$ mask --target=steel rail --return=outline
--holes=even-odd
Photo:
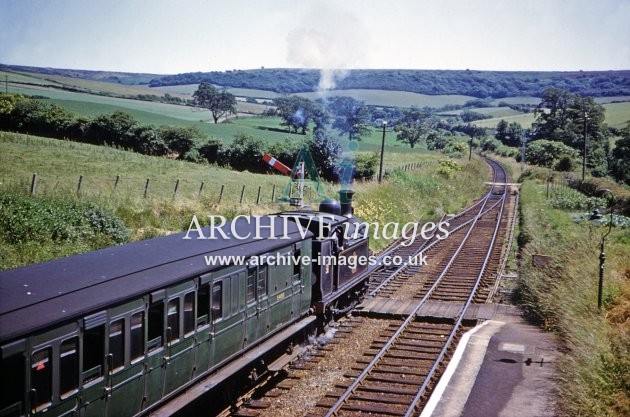
[[[408,261],[404,263],[398,268],[391,273],[389,277],[382,281],[378,286],[368,293],[369,296],[373,296],[378,293],[381,289],[387,285],[410,264],[411,259],[415,258],[425,251],[431,248],[442,241],[444,239],[434,239],[434,236],[424,242],[414,254],[410,256]],[[494,208],[501,201],[497,201],[495,204],[470,219],[450,230],[449,233],[454,233],[473,222],[477,217],[481,217]],[[466,213],[476,206],[482,203],[485,205],[492,195],[493,186],[491,186],[483,198],[477,202],[453,217],[451,219],[463,216],[464,213]],[[380,266],[380,263],[385,256],[389,255],[399,249],[401,245],[399,244],[376,258],[378,259],[377,265]],[[496,175],[496,171],[493,176],[493,183],[495,183]],[[374,273],[380,270],[378,267],[371,272]],[[496,168],[491,165],[493,170]]]
[[[339,398],[329,409],[324,417],[330,417],[336,414],[354,391],[382,358],[402,332],[405,331],[410,323],[415,320],[417,313],[425,303],[442,280],[461,251],[464,245],[472,233],[477,222],[482,216],[486,204],[488,203],[489,197],[492,193],[493,186],[484,201],[470,228],[462,240],[459,246],[438,278],[426,294],[416,305],[409,315],[365,368],[355,379]],[[419,393],[423,393],[445,354],[456,333],[463,319],[463,314],[470,304],[478,287],[486,267],[497,233],[501,218],[502,210],[501,206],[496,227],[485,259],[473,289],[467,301],[458,314],[460,316],[457,322],[456,327],[452,330],[446,345],[442,350],[425,381],[421,387]],[[418,394],[414,399],[412,410],[414,409],[421,394]],[[504,186],[504,191],[500,200],[505,201],[505,194],[506,186]],[[496,167],[490,164],[495,172],[494,178],[496,178]],[[502,169],[501,165],[496,165]]]
[[[507,192],[507,186],[505,186],[504,193],[502,197],[503,204],[501,205],[494,231],[490,244],[479,274],[477,278],[474,286],[466,302],[459,311],[457,320],[444,346],[434,364],[426,377],[424,382],[418,391],[412,402],[405,413],[405,417],[411,417],[415,409],[440,365],[456,335],[457,332],[461,326],[465,313],[473,301],[474,297],[483,277],[485,271],[495,242],[500,228]]]

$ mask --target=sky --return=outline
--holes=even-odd
[[[186,72],[265,68],[404,69],[546,70],[630,70],[630,0],[288,0],[0,0],[0,63],[46,67],[169,74]]]

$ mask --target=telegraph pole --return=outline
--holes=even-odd
[[[584,105],[584,101],[582,102],[583,110],[583,124],[584,146],[583,153],[582,176],[582,182],[584,182],[585,178],[586,165],[587,151],[587,128],[588,114]]]
[[[382,126],[383,130],[382,135],[381,154],[380,155],[380,165],[379,170],[378,181],[380,184],[382,180],[383,166],[384,148],[385,142],[385,138],[387,123],[387,121],[383,121]]]

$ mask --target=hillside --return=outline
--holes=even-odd
[[[534,72],[483,71],[469,70],[375,70],[356,69],[347,72],[344,77],[337,82],[336,88],[341,90],[358,89],[397,91],[433,95],[458,95],[497,99],[519,96],[539,97],[546,88],[553,87],[587,96],[598,97],[625,96],[630,95],[630,70],[614,71]],[[130,73],[42,68],[6,65],[0,64],[0,70],[68,77],[127,85],[142,85],[153,87],[193,84],[198,84],[203,81],[226,87],[263,90],[279,93],[299,93],[316,91],[321,73],[317,70],[284,68],[184,73],[173,75],[135,74]]]
[[[501,98],[513,96],[539,96],[546,88],[555,87],[583,95],[597,97],[626,95],[630,94],[630,71],[570,72],[521,72],[458,70],[359,70],[352,70],[342,79],[337,82],[337,89],[370,89],[406,91],[434,95],[464,95],[482,98]],[[223,86],[269,90],[281,93],[291,93],[316,91],[320,74],[318,70],[288,69],[258,69],[256,70],[238,70],[222,72],[201,72],[162,76],[151,80],[149,85],[153,87],[169,85],[194,84],[204,81]]]
[[[43,75],[58,76],[77,78],[88,80],[116,83],[127,85],[140,85],[147,84],[153,79],[161,76],[157,74],[134,73],[103,71],[96,71],[72,69],[65,69],[37,67],[13,65],[8,65],[0,63],[0,70],[41,74]]]

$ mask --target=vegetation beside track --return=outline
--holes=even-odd
[[[539,177],[533,176],[523,182],[521,189],[520,232],[518,237],[520,254],[520,276],[518,292],[521,303],[531,318],[560,335],[566,348],[566,353],[557,365],[559,388],[559,410],[565,416],[608,416],[613,417],[630,415],[630,228],[615,227],[606,241],[606,255],[603,300],[604,304],[601,313],[597,308],[597,293],[599,254],[599,242],[604,232],[603,228],[573,221],[574,212],[552,208],[553,194],[546,200],[545,175],[541,170]],[[531,261],[534,254],[543,254],[551,257],[551,264],[545,267],[535,267]]]
[[[0,155],[0,194],[28,195],[33,173],[39,174],[35,200],[46,199],[52,207],[89,203],[104,209],[121,220],[130,231],[134,241],[174,232],[188,227],[193,214],[203,217],[214,214],[231,218],[239,214],[273,213],[290,207],[270,202],[272,187],[276,186],[276,197],[280,195],[288,180],[286,176],[253,174],[248,172],[237,172],[215,166],[142,155],[113,148],[11,133],[0,133],[0,141],[3,151]],[[355,199],[356,214],[372,222],[395,222],[430,221],[448,213],[454,213],[482,195],[489,172],[484,162],[475,158],[470,164],[466,159],[448,159],[441,155],[424,151],[420,154],[386,152],[385,167],[391,167],[403,163],[419,162],[419,169],[412,171],[393,170],[380,185],[376,182],[358,182],[353,186],[357,192]],[[40,232],[18,246],[6,237],[7,228],[0,231],[0,270],[95,249],[116,243],[101,239],[88,244],[72,238],[60,243],[46,237],[48,232]],[[338,185],[325,183],[327,195],[336,197]],[[378,250],[388,244],[384,239],[372,241],[372,249]],[[64,210],[52,210],[59,221],[67,218]],[[151,178],[147,197],[142,196],[146,178]],[[258,185],[263,190],[260,202],[256,204]],[[226,186],[220,204],[218,200],[221,184]],[[77,194],[79,176],[83,176],[81,193]],[[180,180],[177,195],[173,198],[176,179]],[[240,196],[243,185],[245,189],[244,200],[240,203]],[[202,180],[205,184],[200,197],[199,190]],[[120,182],[115,189],[115,179],[118,174]],[[0,216],[4,216],[6,208],[0,208]],[[40,216],[34,212],[25,216]]]

